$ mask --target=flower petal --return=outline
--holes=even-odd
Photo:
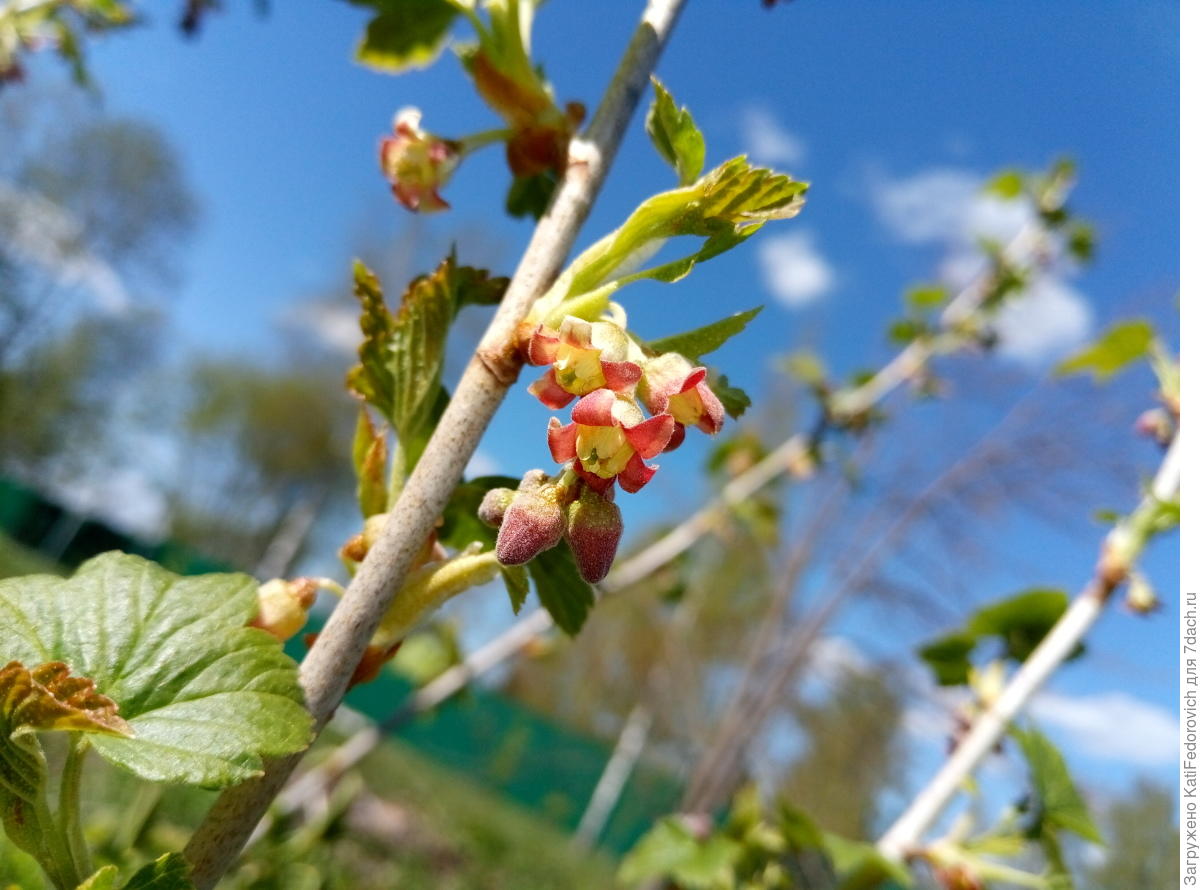
[[[668,414],[659,414],[635,426],[625,429],[626,439],[641,458],[650,458],[662,452],[671,441],[675,424],[674,419]]]
[[[646,465],[636,453],[629,461],[624,469],[619,473],[617,478],[622,488],[629,493],[636,493],[652,478],[658,469],[657,465]]]
[[[551,418],[547,434],[549,447],[553,460],[557,463],[565,463],[576,458],[576,438],[577,428],[575,422],[565,426],[556,418]]]
[[[670,440],[667,445],[663,450],[665,452],[670,452],[675,450],[680,447],[684,440],[686,431],[686,426],[676,422]]]
[[[574,316],[565,316],[559,327],[559,337],[563,343],[581,349],[593,349],[591,324]]]
[[[577,459],[574,466],[574,470],[587,485],[595,491],[602,494],[610,491],[616,481],[616,477],[602,477],[587,470],[583,466],[582,462]]]
[[[725,409],[723,404],[720,400],[706,383],[701,382],[696,388],[704,409],[703,415],[697,422],[697,426],[703,432],[711,435],[721,431],[725,417]]]
[[[642,375],[641,367],[634,362],[612,362],[603,360],[600,362],[607,388],[618,393],[632,393]]]
[[[552,368],[528,387],[528,392],[534,396],[545,405],[553,410],[557,410],[563,408],[573,400],[575,396],[561,387],[557,381],[555,372]]]
[[[578,423],[590,426],[614,426],[612,409],[615,397],[611,390],[600,389],[592,392],[582,398],[574,407],[571,414],[571,419]]]
[[[556,358],[560,340],[549,331],[543,325],[539,325],[530,339],[528,354],[530,363],[534,365],[544,365],[551,364]]]

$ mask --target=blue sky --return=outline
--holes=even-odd
[[[812,182],[808,205],[796,222],[780,225],[672,287],[642,284],[624,298],[637,331],[647,338],[672,333],[762,303],[767,307],[748,333],[717,355],[717,364],[754,395],[765,394],[771,379],[771,357],[803,344],[816,347],[840,373],[887,359],[884,329],[906,284],[958,271],[971,231],[1006,231],[1013,220],[976,196],[979,183],[993,170],[1012,165],[1036,168],[1065,152],[1080,163],[1074,207],[1096,224],[1100,247],[1093,267],[1049,281],[1036,307],[1011,320],[1012,344],[980,375],[1010,384],[1009,402],[1038,381],[1053,358],[1114,318],[1136,313],[1160,319],[1173,338],[1178,274],[1178,6],[1159,2],[791,2],[767,11],[751,0],[693,0],[657,72],[706,131],[710,164],[742,151]],[[352,65],[350,52],[366,19],[349,3],[275,3],[263,18],[239,2],[209,19],[199,40],[183,42],[166,18],[95,44],[90,57],[106,110],[153,120],[173,141],[202,204],[202,227],[187,253],[184,285],[168,307],[178,348],[271,354],[282,323],[304,323],[306,301],[339,286],[362,232],[393,240],[411,231],[411,217],[392,200],[376,166],[377,145],[398,106],[420,106],[427,127],[450,137],[494,125],[449,56],[427,71],[397,79]],[[1169,606],[1148,621],[1113,612],[1103,620],[1087,664],[1065,670],[1040,714],[1096,788],[1120,789],[1141,769],[1168,781],[1175,772],[1168,740],[1175,710],[1173,634],[1178,545],[1159,544],[1148,565]],[[533,41],[559,96],[594,106],[641,9],[637,2],[585,4],[554,0],[539,14]],[[498,216],[506,181],[498,151],[471,158],[444,192],[454,210],[429,221],[422,237],[433,244],[458,238],[460,256],[511,271],[531,225]],[[1025,556],[1026,581],[1076,588],[1088,574],[1102,530],[1082,524],[1082,533],[1051,535],[1034,518],[1016,516],[995,531]],[[580,241],[582,246],[611,229],[641,199],[673,183],[635,124]],[[487,464],[509,474],[543,461],[544,410],[515,391],[483,445]],[[671,459],[629,512],[635,521],[666,517],[697,498],[692,481],[702,449],[693,444]],[[927,627],[893,639],[869,614],[851,612],[837,633],[858,651],[889,658],[930,634]],[[1132,467],[1153,468],[1155,452],[1124,434],[1137,411],[1136,401],[1111,438]],[[982,572],[971,594],[984,601],[1015,590],[1013,572]],[[1143,745],[1095,745],[1095,739],[1121,726],[1146,735]],[[1001,399],[975,405],[979,430],[1005,409]],[[1136,477],[1128,475],[1125,500],[1092,504],[1083,510],[1132,502]],[[504,613],[490,610],[480,634],[496,628]],[[1150,385],[1139,378],[1129,385],[1136,396]]]

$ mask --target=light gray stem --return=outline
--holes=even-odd
[[[572,141],[562,184],[537,227],[502,302],[461,379],[409,481],[390,512],[381,538],[375,543],[302,664],[299,675],[309,709],[321,728],[339,703],[377,625],[460,479],[469,459],[522,365],[517,349],[518,328],[535,299],[547,288],[564,262],[590,210],[651,73],[686,0],[649,0],[637,29],[586,133]],[[302,755],[298,754],[269,763],[263,776],[223,792],[185,849],[197,890],[209,890],[229,867]]]
[[[1012,678],[992,705],[978,718],[939,771],[877,843],[878,850],[889,859],[901,860],[919,844],[921,838],[931,827],[968,777],[1000,740],[1010,723],[1028,703],[1033,695],[1071,654],[1101,614],[1116,584],[1114,578],[1104,570],[1105,554],[1114,545],[1130,536],[1131,528],[1123,521],[1106,536],[1099,566],[1095,575],[1077,596],[1070,607]],[[1163,501],[1173,499],[1179,491],[1180,453],[1177,438],[1164,458],[1143,507],[1154,500]]]

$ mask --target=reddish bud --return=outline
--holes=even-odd
[[[502,523],[504,515],[510,505],[516,493],[514,490],[506,488],[496,488],[488,491],[483,498],[478,509],[478,517],[485,524],[493,528],[499,528]]]
[[[571,503],[568,512],[567,538],[581,575],[588,583],[599,583],[608,573],[614,560],[623,529],[623,523],[619,507],[612,501],[612,488],[602,495],[587,485],[581,487],[578,499]]]
[[[558,487],[540,471],[529,471],[503,515],[496,544],[496,558],[503,565],[522,565],[557,544],[565,531],[566,521]]]

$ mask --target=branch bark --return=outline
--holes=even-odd
[[[1149,493],[1130,517],[1112,529],[1105,538],[1095,573],[1062,617],[1016,673],[992,705],[976,721],[945,764],[877,843],[878,850],[889,859],[902,860],[913,850],[969,776],[995,746],[1013,720],[1086,635],[1117,588],[1127,577],[1131,562],[1139,554],[1148,534],[1137,526],[1159,502],[1173,499],[1179,492],[1181,454],[1177,437],[1164,457]]]
[[[322,728],[339,703],[377,625],[425,539],[444,508],[469,459],[522,365],[517,349],[517,329],[537,297],[548,287],[563,263],[590,210],[651,73],[686,0],[649,0],[637,29],[586,133],[572,141],[563,181],[551,205],[539,223],[504,298],[463,375],[429,443],[389,516],[384,530],[302,664],[299,672],[307,706]],[[247,838],[303,754],[271,762],[262,777],[224,791],[185,849],[197,890],[210,889],[236,858]]]

